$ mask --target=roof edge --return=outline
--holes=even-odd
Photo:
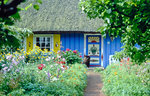
[[[91,34],[102,34],[100,32],[86,31],[33,31],[34,34],[55,34],[68,33],[78,33]]]

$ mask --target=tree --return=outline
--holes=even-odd
[[[23,8],[19,8],[18,5],[24,2],[26,2],[26,0],[0,0],[0,49],[4,48],[2,47],[6,47],[8,46],[14,48],[18,48],[20,46],[20,42],[23,37],[27,36],[32,33],[29,29],[24,28],[22,29],[17,27],[11,26],[13,25],[15,21],[20,19],[20,16],[19,11],[24,10]],[[26,10],[32,6],[33,4],[34,9],[39,10],[39,7],[38,3],[40,4],[43,2],[40,0],[32,0],[32,1],[30,0],[29,3],[30,4],[26,6],[25,9]]]
[[[126,55],[131,57],[134,61],[139,63],[139,64],[150,58],[150,0],[81,0],[80,2],[80,6],[85,13],[86,13],[88,17],[93,18],[99,18],[103,19],[105,23],[103,27],[99,28],[98,31],[99,31],[104,35],[108,34],[115,37],[120,36],[121,38],[122,43],[124,43],[123,49],[124,47],[124,52]],[[137,44],[141,47],[139,49],[135,47],[135,44]]]

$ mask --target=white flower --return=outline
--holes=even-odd
[[[49,57],[44,60],[49,61],[50,61],[51,58]]]
[[[4,67],[3,69],[4,71],[8,69],[8,67]]]
[[[51,80],[53,81],[57,81],[59,79],[55,77]]]
[[[54,67],[52,66],[54,65],[50,65],[50,68]]]
[[[3,67],[7,64],[2,64],[2,68]]]
[[[57,55],[57,58],[61,58],[61,56]]]

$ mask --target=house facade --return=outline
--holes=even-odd
[[[86,16],[80,9],[79,11],[78,5],[79,1],[77,0],[43,0],[43,4],[40,6],[40,10],[36,11],[32,9],[27,10],[26,12],[22,12],[22,21],[17,23],[17,26],[22,27],[28,28],[33,30],[34,34],[25,39],[25,47],[26,51],[30,51],[29,50],[34,48],[34,45],[38,46],[42,49],[46,49],[49,50],[53,49],[56,52],[65,50],[68,48],[72,50],[78,50],[81,54],[83,58],[84,56],[85,55],[91,56],[90,57],[90,66],[93,67],[98,67],[102,66],[103,67],[107,67],[109,64],[110,57],[116,52],[114,51],[121,51],[121,48],[122,44],[119,37],[112,40],[108,34],[104,39],[100,33],[95,31],[104,24],[103,20],[101,20],[97,18],[93,20],[88,19]]]

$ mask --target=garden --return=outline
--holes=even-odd
[[[86,72],[87,70],[85,65],[81,64],[82,60],[81,56],[77,50],[71,51],[73,50],[68,49],[65,51],[60,52],[56,54],[54,51],[50,52],[46,50],[42,50],[38,47],[36,45],[35,49],[31,50],[29,51],[31,52],[26,52],[22,49],[17,49],[17,51],[12,53],[11,53],[6,49],[3,50],[0,54],[0,96],[83,96],[83,91],[87,84],[87,80]]]
[[[150,94],[150,64],[148,64],[149,61],[140,65],[136,64],[132,62],[131,62],[130,58],[123,58],[125,59],[121,59],[121,61],[117,63],[117,62],[110,65],[104,70],[102,69],[96,68],[95,71],[100,73],[102,75],[103,79],[103,86],[102,90],[105,94],[107,96],[149,96]]]

